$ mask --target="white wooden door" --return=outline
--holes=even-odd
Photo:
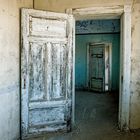
[[[89,43],[88,50],[88,62],[87,62],[89,66],[88,65],[89,70],[88,75],[89,73],[88,77],[89,89],[100,92],[109,91],[111,90],[111,43],[103,43],[101,44]]]
[[[23,138],[42,133],[46,132],[63,131],[70,131],[71,127],[72,113],[72,94],[73,64],[73,44],[72,40],[73,36],[72,34],[73,30],[73,16],[71,15],[51,12],[22,8],[21,35],[21,42],[22,46],[21,51],[22,51],[21,58],[21,124],[22,136]]]
[[[100,44],[94,45],[90,44],[92,45],[89,45],[89,82],[90,86],[89,86],[91,90],[102,92],[105,90],[105,85],[104,87],[105,83],[105,48],[104,44]]]

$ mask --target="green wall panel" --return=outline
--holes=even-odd
[[[99,34],[81,35],[76,35],[76,39],[75,62],[75,80],[76,89],[85,89],[86,87],[87,69],[87,43],[92,42],[97,43],[101,42],[112,43],[112,79],[112,90],[118,90],[119,88],[119,74],[120,56],[120,34],[118,33],[114,34]]]

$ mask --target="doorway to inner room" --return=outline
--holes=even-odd
[[[93,131],[97,129],[97,128],[102,131],[105,130],[106,125],[110,125],[110,128],[116,126],[118,122],[119,102],[119,78],[120,72],[119,74],[120,66],[120,19],[113,19],[105,20],[99,19],[97,20],[80,20],[76,21],[76,34],[75,57],[75,88],[76,92],[75,93],[76,103],[75,107],[76,113],[75,118],[77,127],[85,132],[87,132],[85,128],[89,127]]]

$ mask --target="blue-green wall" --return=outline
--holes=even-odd
[[[119,88],[119,67],[120,49],[120,35],[119,33],[111,34],[112,33],[106,34],[101,34],[100,32],[100,34],[80,35],[76,35],[76,47],[75,54],[76,52],[75,59],[75,64],[76,62],[75,69],[75,84],[77,89],[84,89],[86,87],[87,69],[87,43],[91,42],[95,42],[95,43],[99,42],[103,42],[112,43],[112,90],[118,90]]]

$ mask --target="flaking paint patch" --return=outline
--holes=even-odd
[[[139,67],[140,69],[139,60],[139,53],[140,49],[139,48],[140,44],[138,40],[139,40],[139,36],[140,30],[139,31],[140,27],[139,29],[140,21],[139,23],[140,19],[139,14],[140,8],[140,4],[136,3],[135,2],[133,6],[132,17],[132,54],[131,59],[132,57],[131,75],[131,94],[132,92],[131,97],[131,109],[130,124],[131,128],[139,128],[140,126],[140,112],[139,114],[140,106],[139,100],[140,96],[140,87],[139,89],[140,85],[139,80],[140,79],[139,74]]]

